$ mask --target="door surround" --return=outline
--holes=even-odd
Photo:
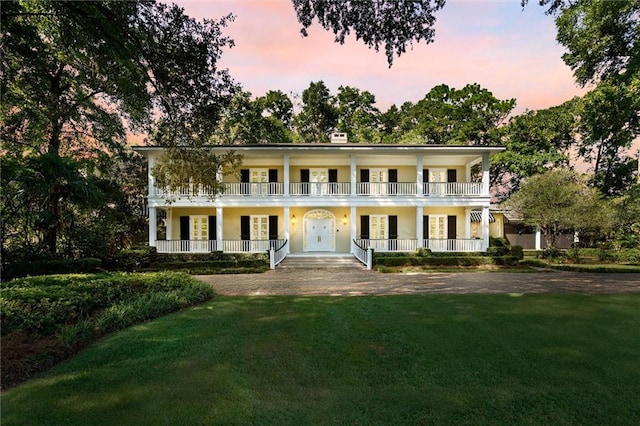
[[[318,251],[335,252],[336,248],[336,223],[335,214],[327,210],[321,209],[314,209],[305,213],[303,217],[303,252]],[[323,229],[316,232],[314,227],[323,223]]]

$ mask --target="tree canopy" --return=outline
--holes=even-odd
[[[306,37],[307,31],[316,18],[324,29],[333,32],[337,43],[343,44],[346,36],[353,32],[357,40],[361,40],[369,47],[379,51],[382,46],[386,55],[389,67],[392,67],[394,57],[405,53],[408,46],[412,46],[413,42],[431,43],[434,39],[435,33],[434,25],[436,20],[435,13],[445,6],[445,0],[416,0],[408,1],[386,0],[364,1],[336,0],[292,0],[299,21],[302,25],[301,33]]]

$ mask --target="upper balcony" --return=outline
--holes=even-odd
[[[224,192],[216,197],[271,197],[275,196],[290,197],[329,197],[346,196],[379,197],[398,196],[402,197],[411,196],[436,196],[479,197],[489,195],[483,193],[483,184],[479,182],[451,182],[418,184],[414,182],[370,183],[357,182],[354,186],[349,182],[315,183],[303,182],[291,182],[288,186],[288,191],[285,191],[285,183],[280,182],[262,183],[244,183],[232,182],[223,184]],[[195,187],[191,185],[185,185],[180,191],[168,192],[156,187],[151,195],[179,198],[194,197],[210,197],[214,194],[210,188]]]

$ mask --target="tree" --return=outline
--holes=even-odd
[[[581,141],[579,151],[585,160],[593,162],[594,176],[592,183],[609,196],[620,194],[628,188],[633,179],[630,157],[625,156],[625,152],[640,133],[640,2],[625,0],[618,1],[598,0],[540,0],[540,4],[548,6],[548,13],[556,15],[557,39],[568,51],[561,58],[573,70],[576,81],[582,86],[593,84],[598,85],[584,96],[580,127]]]
[[[334,0],[292,0],[299,21],[303,26],[301,33],[306,36],[307,30],[316,18],[323,28],[334,33],[336,42],[343,44],[346,36],[353,31],[357,40],[361,40],[368,46],[378,51],[383,44],[389,67],[392,66],[394,55],[400,55],[406,52],[407,45],[412,46],[413,41],[429,43],[433,42],[434,36],[435,13],[445,5],[445,0],[422,0],[406,1],[386,0],[364,1]]]
[[[521,187],[519,191],[512,195],[506,205],[513,211],[521,216],[527,225],[540,227],[548,247],[554,247],[562,231],[571,230],[582,232],[607,232],[611,229],[613,215],[608,205],[603,201],[595,188],[590,188],[583,182],[579,180],[575,173],[561,169],[555,169],[539,175],[531,176]]]
[[[510,193],[518,190],[522,179],[543,173],[550,169],[569,166],[569,149],[574,145],[577,122],[577,107],[580,99],[576,98],[559,106],[537,111],[529,111],[510,119],[509,123],[501,128],[502,143],[507,149],[491,157],[491,184],[498,192],[498,196],[503,199],[508,197]]]
[[[127,130],[148,132],[150,141],[167,146],[169,156],[178,151],[175,147],[188,145],[201,154],[197,159],[202,164],[211,159],[206,150],[198,149],[208,142],[216,127],[218,117],[236,88],[226,70],[220,70],[215,66],[223,49],[232,43],[220,33],[228,19],[198,22],[186,16],[180,8],[150,1],[81,3],[70,1],[31,0],[20,2],[3,2],[1,11],[2,37],[2,68],[0,91],[3,122],[1,137],[5,144],[3,163],[18,162],[33,171],[33,177],[47,177],[42,186],[48,193],[40,200],[47,220],[38,220],[23,229],[43,234],[42,239],[51,255],[59,251],[59,233],[63,227],[65,210],[82,211],[82,176],[88,184],[91,172],[97,177],[104,172],[89,165],[105,154],[116,156],[125,151]],[[23,179],[14,179],[12,184],[29,184],[26,173]]]
[[[284,143],[292,141],[291,131],[286,127],[285,122],[290,122],[292,114],[292,103],[283,93],[270,91],[266,96],[252,100],[250,92],[238,91],[225,111],[222,116],[219,129],[213,139],[216,142],[227,144],[253,144]]]
[[[376,101],[374,95],[367,91],[361,91],[357,88],[346,86],[340,86],[336,98],[336,105],[338,117],[337,131],[347,133],[349,142],[356,143],[369,143],[373,142],[377,132],[380,112],[375,106]]]
[[[400,109],[406,113],[401,115],[401,120],[398,130],[415,143],[440,144],[459,144],[490,145],[499,143],[497,128],[504,121],[515,105],[515,99],[501,100],[495,98],[491,92],[477,84],[469,84],[461,89],[455,89],[443,84],[434,87],[419,101],[415,104],[405,103]]]
[[[302,98],[302,108],[296,117],[294,122],[296,131],[301,138],[303,142],[319,143],[329,141],[329,133],[333,131],[337,125],[338,115],[333,98],[323,81],[311,82],[309,87],[303,91]]]

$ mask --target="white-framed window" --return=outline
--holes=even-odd
[[[369,169],[370,191],[371,194],[386,194],[387,190],[388,176],[389,176],[388,169],[376,168]]]
[[[447,215],[429,215],[429,238],[432,239],[443,239],[443,240],[447,238]]]
[[[324,168],[309,168],[309,177],[310,191],[311,195],[326,195],[328,191],[328,169]]]
[[[200,215],[191,215],[190,218],[190,229],[191,227],[190,238],[192,240],[208,240],[209,234],[209,220],[208,216]]]
[[[251,215],[250,218],[251,227],[250,228],[250,236],[251,240],[269,240],[269,216],[265,215]]]

